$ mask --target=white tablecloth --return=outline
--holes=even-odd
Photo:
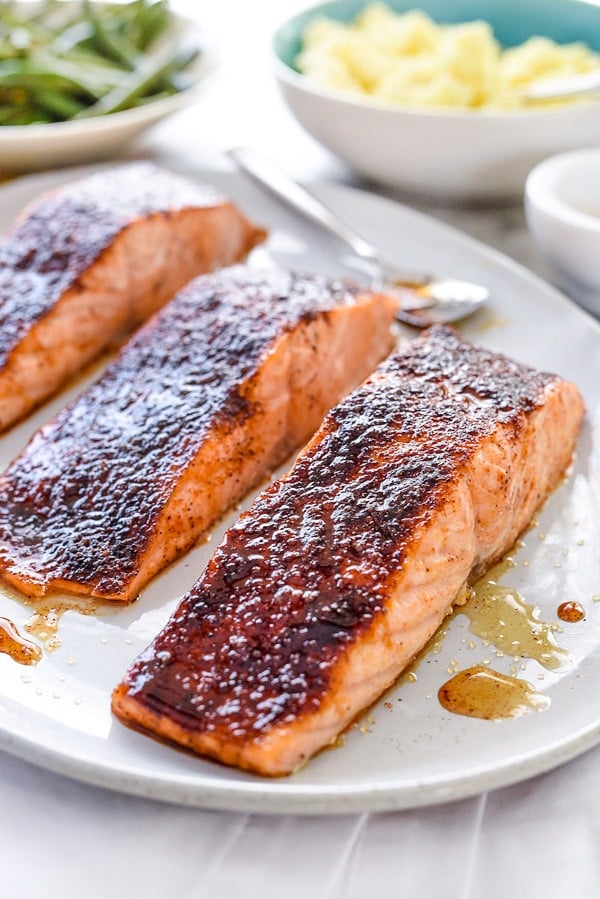
[[[0,899],[102,899],[125,896],[188,899],[207,897],[346,899],[362,897],[434,897],[444,899],[503,899],[507,897],[597,899],[600,894],[600,752],[599,748],[550,773],[512,787],[448,805],[397,813],[326,817],[255,816],[171,806],[101,790],[49,773],[0,752]],[[356,177],[303,134],[284,110],[268,72],[267,37],[278,18],[302,4],[296,0],[262,0],[252,5],[240,0],[217,0],[213,3],[178,3],[221,39],[223,67],[208,96],[194,111],[183,113],[142,140],[132,152],[149,153],[177,165],[178,158],[204,168],[224,165],[219,150],[235,143],[250,143],[272,152],[300,178],[361,184]],[[543,263],[528,239],[521,208],[479,211],[438,209],[434,213],[545,274]]]
[[[406,812],[333,817],[274,817],[212,812],[165,805],[92,788],[39,770],[6,755],[0,755],[1,813],[0,818],[1,896],[12,899],[100,899],[130,896],[158,899],[173,895],[179,899],[284,897],[288,899],[397,899],[401,897],[434,897],[444,899],[502,899],[507,897],[597,899],[600,886],[600,750],[595,750],[553,772],[518,785],[457,803]]]

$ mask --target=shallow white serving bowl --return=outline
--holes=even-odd
[[[527,222],[532,236],[562,285],[571,296],[596,315],[600,315],[600,147],[594,149],[574,151],[552,157],[535,167],[526,180],[525,203]]]
[[[211,41],[202,34],[194,23],[178,14],[174,19],[181,34],[196,34],[202,53],[186,71],[192,78],[191,86],[181,92],[132,109],[93,118],[54,123],[17,126],[0,126],[0,173],[16,173],[65,165],[84,163],[108,158],[154,124],[196,101],[204,90],[217,65],[217,54]]]
[[[423,110],[386,106],[316,86],[293,67],[304,30],[310,21],[321,14],[343,21],[351,21],[368,0],[336,0],[311,9],[285,22],[274,35],[275,74],[283,95],[296,118],[310,134],[365,175],[413,194],[446,201],[459,202],[512,200],[520,197],[527,174],[539,160],[562,151],[600,143],[600,100],[550,109],[533,108],[507,112]],[[600,53],[600,5],[582,0],[455,0],[420,0],[418,6],[440,23],[448,24],[482,18],[490,22],[503,46],[515,46],[534,34],[545,35],[560,43],[583,40]],[[401,13],[415,7],[412,0],[387,0],[388,5]]]

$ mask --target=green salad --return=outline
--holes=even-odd
[[[194,82],[189,67],[201,52],[199,45],[183,34],[180,24],[165,0],[132,0],[122,4],[100,3],[86,0],[63,3],[59,0],[45,0],[39,4],[0,2],[0,125],[22,125],[63,121],[103,115],[143,105],[182,91]]]

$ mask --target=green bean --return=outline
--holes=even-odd
[[[4,123],[7,120],[14,114],[15,110],[14,105],[8,104],[2,104],[0,107],[0,124]]]
[[[132,103],[135,108],[149,105],[159,100],[165,99],[172,96],[176,91],[167,89],[156,93],[154,93],[150,96],[140,97]]]
[[[141,4],[140,11],[138,17],[138,26],[140,31],[139,40],[139,45],[140,49],[145,50],[167,28],[169,20],[169,15],[166,3],[161,0],[150,5]]]
[[[98,14],[95,4],[88,0],[84,0],[84,10],[87,17],[94,30],[92,40],[99,51],[103,52],[106,56],[130,70],[134,70],[137,60],[137,53],[135,48],[124,36],[120,35],[105,22],[102,16]]]
[[[88,21],[79,21],[65,29],[60,31],[52,43],[50,49],[59,56],[70,52],[87,42],[92,38],[95,32],[93,24]]]
[[[0,124],[30,123],[97,116],[149,103],[186,89],[191,82],[182,74],[199,52],[199,48],[182,49],[177,27],[166,0],[130,0],[124,3],[103,3],[90,0],[66,4],[56,0],[46,0],[40,6],[0,1]]]
[[[96,64],[89,59],[84,68],[79,60],[67,57],[59,58],[54,58],[50,55],[40,50],[32,60],[30,64],[62,76],[69,80],[75,85],[79,85],[81,92],[90,97],[92,102],[98,99],[122,81],[123,77],[123,71],[117,67]]]
[[[35,98],[37,105],[59,120],[66,120],[74,117],[85,108],[85,104],[71,96],[57,90],[41,89],[35,90]]]
[[[47,87],[58,90],[65,89],[77,93],[86,93],[82,85],[51,71],[29,66],[17,66],[3,61],[0,65],[0,87],[9,87],[25,89],[30,89],[38,87]]]
[[[186,55],[185,59],[174,58],[172,48],[169,49],[153,59],[147,57],[143,59],[137,69],[124,78],[116,88],[101,98],[93,105],[79,114],[77,118],[91,117],[121,111],[148,93],[163,88],[163,82],[177,69],[182,65],[189,65],[199,52],[195,49]]]
[[[16,110],[2,123],[5,125],[27,125],[36,123],[41,124],[51,123],[52,117],[47,114],[32,108],[25,108],[21,110]]]

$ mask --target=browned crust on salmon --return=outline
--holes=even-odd
[[[7,428],[62,385],[75,372],[107,346],[130,331],[160,307],[191,277],[243,258],[265,233],[249,223],[230,202],[220,197],[212,188],[198,185],[148,163],[134,163],[104,171],[45,194],[29,205],[0,244],[0,431]]]
[[[327,409],[353,387],[391,350],[394,301],[347,282],[239,267],[196,279],[134,337],[100,379],[35,435],[20,457],[0,477],[0,573],[15,587],[34,596],[52,588],[120,600],[130,600],[154,574],[193,544],[207,527],[315,431]]]
[[[373,376],[331,412],[288,476],[268,488],[230,530],[202,576],[160,634],[133,665],[113,696],[113,711],[124,723],[225,763],[269,775],[288,774],[339,733],[394,680],[436,630],[465,582],[507,552],[568,466],[584,407],[575,386],[468,343],[453,331],[438,326],[381,365]]]

